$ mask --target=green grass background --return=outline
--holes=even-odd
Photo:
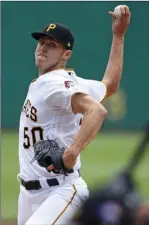
[[[115,133],[111,132],[109,133],[100,133],[82,154],[82,165],[81,174],[88,184],[90,189],[97,187],[97,185],[106,180],[117,172],[121,168],[123,167],[139,142],[143,134],[121,133]],[[17,200],[19,189],[19,184],[16,178],[17,174],[19,170],[18,155],[18,134],[13,131],[2,131],[1,158],[2,162],[1,166],[1,177],[2,189],[1,193],[2,197],[1,205],[2,211],[2,219],[15,219],[17,216]],[[141,162],[137,168],[135,175],[136,179],[145,198],[149,198],[149,157],[146,152]]]

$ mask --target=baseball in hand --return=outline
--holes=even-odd
[[[118,18],[122,17],[121,16],[121,12],[120,8],[124,6],[123,5],[119,5],[115,7],[114,12],[115,16]]]

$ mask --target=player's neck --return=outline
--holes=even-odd
[[[39,76],[41,76],[47,73],[55,70],[64,69],[66,68],[66,63],[60,63],[62,64],[57,64],[45,69],[46,68],[39,68]]]

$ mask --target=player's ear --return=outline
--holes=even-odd
[[[71,57],[72,53],[72,51],[70,50],[65,50],[62,58],[65,60],[67,60]]]

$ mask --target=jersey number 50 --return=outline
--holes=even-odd
[[[28,127],[24,127],[24,141],[23,145],[25,149],[28,149],[32,144],[32,146],[39,140],[43,140],[43,129],[40,127],[33,127],[29,133],[29,131]],[[31,136],[29,134],[30,132]],[[37,138],[38,135],[38,140]]]

